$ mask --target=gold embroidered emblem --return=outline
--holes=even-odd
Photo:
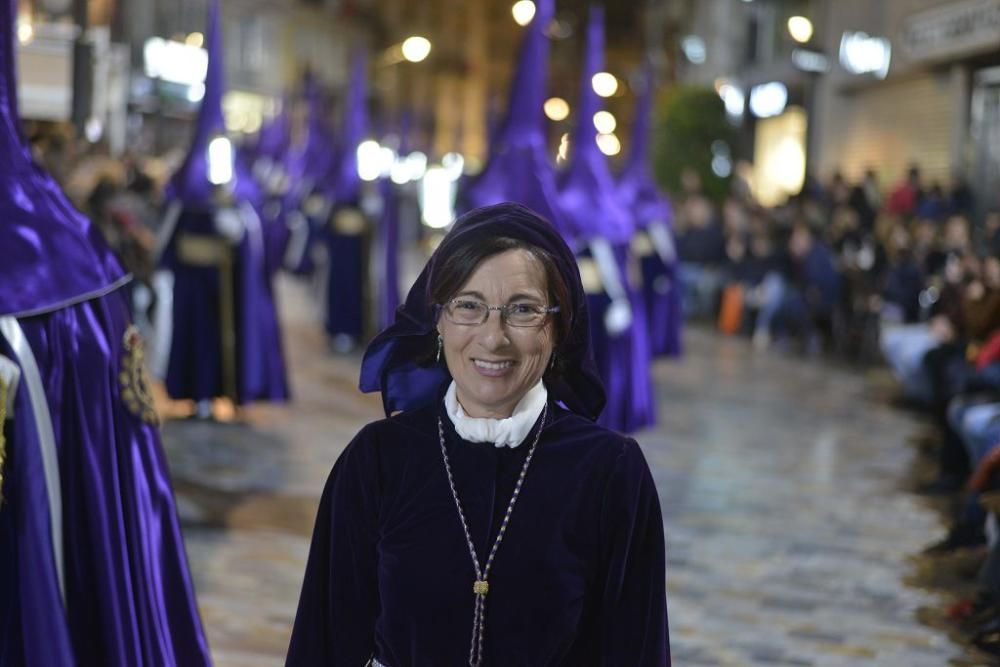
[[[136,325],[130,325],[126,330],[123,336],[123,349],[119,379],[122,398],[130,412],[143,421],[155,425],[159,425],[159,419],[154,406],[153,400],[149,392],[144,359],[145,353],[143,339]]]

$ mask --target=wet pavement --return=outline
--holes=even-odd
[[[916,567],[909,557],[943,530],[939,515],[905,489],[916,454],[904,441],[919,426],[913,417],[889,406],[864,373],[776,352],[756,353],[745,340],[723,338],[705,330],[690,330],[683,360],[657,362],[654,371],[661,410],[660,426],[637,435],[656,479],[664,512],[668,557],[667,579],[674,664],[678,666],[737,665],[887,665],[940,667],[964,655],[943,631],[919,623],[918,610],[943,607],[947,599],[911,585]],[[334,460],[361,426],[382,414],[379,399],[356,391],[360,355],[336,356],[329,352],[304,290],[286,281],[280,285],[286,349],[293,375],[294,402],[286,406],[252,406],[231,424],[168,420],[164,433],[200,607],[218,667],[282,665],[297,602],[318,498]]]

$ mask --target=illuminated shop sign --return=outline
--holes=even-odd
[[[970,55],[995,50],[1000,42],[1000,0],[966,0],[959,2],[953,2],[905,18],[897,39],[908,60],[915,61],[931,60]]]
[[[206,77],[208,64],[208,54],[205,49],[176,41],[154,37],[147,40],[144,46],[144,68],[147,76],[178,84],[191,85],[203,83]]]

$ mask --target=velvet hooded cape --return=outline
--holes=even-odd
[[[529,442],[543,429],[515,508],[493,564],[486,604],[485,665],[669,665],[662,519],[656,489],[637,442],[593,423],[603,404],[603,390],[593,374],[585,300],[571,251],[552,226],[522,207],[506,204],[472,211],[459,220],[438,249],[397,314],[396,323],[371,343],[362,372],[362,388],[382,390],[387,411],[404,411],[364,427],[338,458],[323,492],[286,665],[364,665],[373,657],[388,667],[468,665],[473,616],[475,572],[445,472],[437,429],[441,424],[455,483],[481,562],[497,535],[529,445],[510,448],[464,441],[457,434],[442,405],[447,373],[420,375],[401,350],[419,350],[415,342],[433,322],[434,312],[426,303],[428,276],[459,235],[471,233],[526,237],[552,254],[571,289],[576,310],[568,345],[559,352],[568,356],[566,383],[549,385],[549,404],[544,424],[541,416],[525,439]],[[394,373],[405,367],[413,383],[393,381]]]
[[[168,471],[149,404],[125,401],[141,387],[135,370],[137,334],[130,325],[124,284],[128,278],[92,223],[75,211],[55,181],[35,164],[20,129],[16,90],[14,37],[16,2],[1,0],[0,11],[0,195],[0,316],[13,318],[24,339],[19,346],[0,334],[0,355],[18,364],[21,376],[13,401],[13,412],[0,419],[0,439],[5,440],[0,505],[0,667],[122,665],[140,667],[203,666],[211,663],[195,601]],[[42,446],[44,423],[50,422],[61,514],[61,532],[55,522]],[[47,405],[49,420],[34,417],[32,391],[39,404]],[[64,564],[64,598],[60,588],[57,549]],[[25,367],[36,367],[38,384],[33,390]]]

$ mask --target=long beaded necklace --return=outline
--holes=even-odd
[[[477,578],[473,585],[473,591],[475,598],[472,639],[469,660],[470,667],[477,667],[481,666],[485,629],[485,599],[489,589],[488,578],[492,564],[507,527],[529,466],[542,432],[547,414],[547,403],[543,408],[538,429],[521,470],[497,536],[484,567],[480,567],[480,562],[473,543],[470,530],[458,495],[445,445],[445,441],[442,418],[438,416],[439,441],[449,484],[463,529]]]

